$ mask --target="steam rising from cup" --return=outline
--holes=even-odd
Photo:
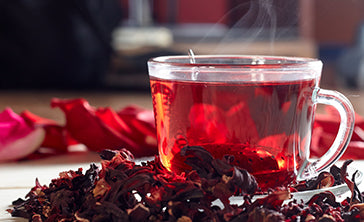
[[[220,27],[219,22],[227,19],[230,15],[242,13],[240,17],[235,23],[230,25],[221,38],[215,49],[213,49],[211,53],[216,54],[226,53],[230,49],[229,45],[233,44],[235,50],[237,41],[239,42],[239,46],[242,51],[246,51],[252,47],[252,43],[261,40],[267,41],[270,43],[268,49],[273,55],[275,50],[274,47],[276,41],[283,38],[288,38],[296,34],[298,19],[298,6],[296,1],[255,0],[242,3],[236,6],[226,13],[217,24],[212,27],[210,31],[206,33],[205,37],[200,40],[194,47],[198,48],[198,45],[207,41],[213,31]]]

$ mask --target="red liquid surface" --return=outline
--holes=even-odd
[[[225,155],[231,155],[235,157],[234,164],[247,170],[256,177],[260,186],[263,190],[269,188],[288,184],[294,180],[296,172],[302,164],[310,143],[313,114],[313,104],[309,101],[316,83],[314,79],[300,81],[271,83],[267,82],[253,83],[223,83],[180,81],[163,80],[151,78],[151,85],[156,122],[158,143],[161,160],[166,168],[179,173],[190,169],[184,162],[184,157],[179,155],[180,149],[186,145],[195,146],[201,146],[208,150],[215,158],[221,158]]]

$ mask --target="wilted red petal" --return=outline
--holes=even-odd
[[[92,107],[91,107],[87,101],[83,99],[65,100],[56,99],[52,99],[51,103],[52,107],[59,107],[65,113],[66,119],[66,127],[74,138],[86,145],[89,148],[93,150],[99,151],[106,148],[113,149],[118,149],[124,147],[122,146],[131,147],[135,145],[135,144],[123,135],[119,135],[119,133],[111,127],[106,124],[108,121],[99,118],[96,114],[96,110]]]
[[[21,117],[29,124],[36,127],[42,127],[45,129],[46,135],[44,140],[41,146],[43,147],[56,149],[54,150],[56,151],[60,151],[62,152],[67,151],[68,146],[76,144],[80,144],[70,136],[65,127],[57,123],[56,121],[38,116],[26,110],[21,113]]]
[[[123,132],[128,135],[132,133],[132,132],[129,126],[120,118],[119,117],[115,111],[108,107],[104,108],[100,107],[95,110],[95,115],[101,119],[104,123],[113,129],[119,132]]]
[[[155,155],[157,151],[157,144],[156,131],[154,115],[152,110],[148,110],[134,105],[132,106],[128,106],[117,112],[118,116],[131,128],[132,132],[130,136],[132,138],[143,146],[148,147],[155,148]]]
[[[157,143],[153,112],[139,107],[133,106],[128,106],[116,113],[113,109],[109,108],[98,108],[96,111],[96,115],[106,123],[106,124],[125,136],[137,144],[141,149],[136,149],[139,147],[134,147],[133,153],[137,156],[148,156],[153,155],[157,153]],[[151,124],[151,118],[153,121]]]
[[[0,127],[1,127],[0,133],[1,143],[4,144],[8,143],[23,137],[27,135],[32,131],[34,130],[33,127],[29,126],[20,116],[13,112],[11,108],[7,108],[1,113],[0,114],[0,119],[1,123]]]
[[[33,152],[38,149],[44,138],[45,133],[42,128],[36,128],[27,124],[22,117],[15,113],[9,108],[6,108],[0,115],[0,161],[6,161],[19,159],[25,157]]]
[[[135,141],[131,136],[134,132],[132,131],[130,126],[125,123],[111,108],[102,108],[96,109],[90,106],[86,100],[82,99],[67,100],[53,99],[51,103],[52,107],[59,107],[65,113],[66,119],[66,128],[74,138],[84,144],[90,149],[96,151],[100,151],[104,149],[113,149],[128,148],[133,152],[135,156],[144,156],[156,154],[156,149],[149,149],[143,146],[139,141]]]
[[[34,114],[27,110],[24,110],[20,115],[24,120],[25,121],[30,125],[59,125],[56,121],[49,119],[38,116]]]

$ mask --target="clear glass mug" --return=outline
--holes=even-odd
[[[354,113],[352,105],[343,95],[335,91],[320,89],[319,84],[322,67],[322,62],[316,59],[289,57],[261,56],[195,56],[192,61],[190,56],[169,56],[153,58],[148,62],[148,66],[156,125],[159,154],[162,164],[168,169],[179,173],[191,169],[184,162],[184,157],[179,153],[184,146],[201,146],[212,154],[216,158],[221,158],[225,155],[233,155],[235,165],[246,169],[255,176],[262,189],[289,184],[296,179],[301,180],[315,176],[335,163],[344,152],[351,137],[354,121]],[[324,104],[334,106],[338,111],[341,118],[339,130],[336,138],[330,149],[318,160],[310,160],[310,146],[314,116],[317,104]]]

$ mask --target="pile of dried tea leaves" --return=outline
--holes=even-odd
[[[255,178],[245,170],[231,165],[233,156],[226,156],[221,160],[215,159],[205,150],[201,147],[185,147],[182,152],[187,158],[187,163],[194,169],[188,173],[178,175],[168,171],[164,168],[157,157],[152,161],[143,162],[139,166],[133,162],[133,155],[125,149],[118,151],[105,150],[100,153],[102,170],[94,164],[83,174],[82,169],[60,173],[60,177],[52,180],[49,186],[40,185],[38,181],[28,194],[26,200],[20,199],[13,202],[13,208],[8,211],[15,217],[23,217],[33,221],[171,221],[185,222],[194,221],[331,221],[360,221],[364,219],[364,211],[363,194],[358,191],[354,178],[348,180],[346,170],[350,161],[345,162],[342,168],[333,167],[331,173],[320,175],[316,179],[288,188],[278,188],[271,190],[267,196],[252,201],[253,194],[260,193]],[[352,197],[338,203],[335,196],[329,191],[323,192],[314,196],[306,203],[299,200],[291,200],[291,191],[313,189],[331,186],[345,181],[352,193]],[[243,196],[241,204],[237,205],[230,203],[229,198],[235,195]],[[223,203],[218,206],[214,200],[219,200]]]

